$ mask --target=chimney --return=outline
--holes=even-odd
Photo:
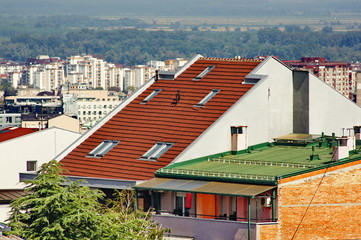
[[[239,151],[244,150],[248,148],[247,130],[247,126],[231,126],[231,148],[232,154],[237,154],[238,152]]]
[[[332,160],[336,161],[341,159],[349,157],[349,151],[355,150],[356,148],[356,141],[354,136],[344,136],[342,137],[337,139],[338,143],[338,146],[335,146],[334,149]]]

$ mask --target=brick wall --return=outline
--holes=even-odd
[[[331,172],[335,169],[329,169],[326,176],[322,179],[323,174],[319,174],[317,178],[299,179],[293,182],[281,184],[278,190],[278,199],[279,209],[278,213],[279,221],[279,225],[269,226],[260,226],[260,232],[259,239],[283,239],[287,240],[292,239],[298,240],[305,239],[361,239],[361,168],[357,169],[353,168],[346,171]],[[311,205],[309,205],[312,198],[313,198]],[[321,178],[323,183],[320,184]]]

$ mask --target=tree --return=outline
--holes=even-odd
[[[326,33],[332,33],[333,32],[333,28],[330,26],[326,26],[322,28],[321,32]]]
[[[16,200],[11,204],[12,208],[9,223],[13,230],[13,234],[29,239],[36,240],[41,240],[100,239],[161,239],[163,232],[154,222],[149,220],[150,214],[139,211],[135,211],[132,206],[134,200],[132,195],[128,196],[126,192],[117,192],[117,198],[111,201],[107,201],[106,205],[100,203],[100,200],[104,200],[104,194],[98,190],[92,190],[87,187],[80,186],[78,182],[69,183],[61,174],[63,170],[55,160],[42,166],[34,180],[26,181],[30,184],[26,189],[27,195]]]

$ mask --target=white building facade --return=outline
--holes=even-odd
[[[39,169],[42,164],[51,161],[69,145],[75,141],[81,134],[54,127],[15,138],[0,143],[1,161],[2,164],[0,178],[0,190],[23,190],[24,184],[19,182],[19,172],[33,172]],[[0,223],[6,220],[8,216],[9,204],[0,204]]]

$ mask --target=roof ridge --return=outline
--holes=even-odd
[[[241,62],[261,62],[264,60],[262,59],[247,58],[241,57],[243,58],[236,56],[238,57],[232,58],[223,58],[207,57],[202,57],[198,59],[201,60],[207,60],[220,61],[224,61]]]

